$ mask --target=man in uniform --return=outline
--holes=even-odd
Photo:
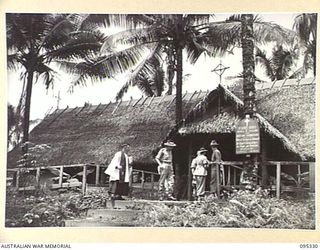
[[[177,145],[171,141],[168,141],[164,143],[164,147],[160,149],[155,159],[158,164],[158,171],[160,175],[159,184],[159,199],[162,200],[167,197],[170,200],[174,200],[176,199],[172,196],[174,181],[173,162],[172,153],[172,149]]]
[[[221,173],[220,171],[222,158],[221,157],[221,153],[217,147],[219,144],[214,140],[212,140],[210,144],[212,150],[212,154],[211,161],[212,161],[211,168],[210,190],[210,193],[218,196],[219,198],[219,192],[218,183],[220,186],[221,180]]]

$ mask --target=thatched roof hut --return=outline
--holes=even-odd
[[[38,165],[42,166],[51,165],[49,166],[80,164],[90,163],[101,164],[110,160],[121,144],[126,143],[131,144],[130,153],[133,157],[136,164],[144,164],[153,162],[153,154],[161,145],[161,143],[168,133],[174,127],[175,119],[175,96],[164,96],[160,97],[147,97],[137,100],[133,100],[94,106],[90,105],[86,105],[82,107],[59,109],[46,116],[43,121],[30,132],[30,141],[35,144],[45,144],[49,146],[36,160]],[[207,95],[207,92],[186,93],[183,97],[183,109],[185,114],[189,112],[195,105]],[[17,166],[16,163],[21,155],[21,149],[18,147],[8,153],[8,167],[13,168]]]
[[[272,83],[258,83],[256,88],[257,110],[257,118],[262,129],[267,134],[282,144],[283,148],[296,155],[302,160],[309,159],[315,159],[315,78],[299,80],[276,81]],[[184,124],[177,131],[180,135],[184,136],[196,134],[231,134],[235,132],[243,107],[241,82],[238,86],[233,86],[230,90],[220,85],[206,96],[185,118]]]
[[[128,142],[131,146],[130,153],[133,157],[135,164],[145,165],[154,163],[153,157],[163,141],[169,137],[183,137],[202,134],[208,142],[213,135],[228,135],[232,138],[242,112],[243,103],[241,99],[241,92],[236,95],[225,87],[221,86],[210,92],[199,92],[184,94],[183,99],[184,121],[176,128],[175,123],[175,96],[150,97],[121,102],[95,105],[86,105],[82,107],[59,109],[46,116],[43,121],[31,131],[30,141],[38,145],[45,144],[50,146],[36,159],[38,165],[43,166],[69,165],[90,163],[99,164],[109,161],[120,145]],[[269,142],[270,150],[276,153],[281,149],[287,152],[292,156],[302,159],[315,159],[315,85],[314,80],[298,82],[290,80],[290,84],[280,84],[276,82],[265,86],[257,85],[257,105],[258,111],[257,118]],[[15,168],[22,151],[17,147],[8,153],[8,168]],[[234,151],[234,145],[232,139],[225,150]]]

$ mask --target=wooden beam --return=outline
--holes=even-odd
[[[145,177],[145,173],[146,172],[142,171],[141,183],[141,187],[143,191],[144,189]]]
[[[154,191],[154,174],[151,174],[151,190]]]
[[[175,101],[176,97],[175,95],[173,99],[172,99],[167,107],[168,109],[174,101]]]
[[[82,193],[85,194],[86,192],[87,176],[87,165],[84,165],[83,168],[82,184]]]
[[[300,187],[301,179],[301,167],[298,163],[297,167],[298,175],[298,179],[297,177],[298,181],[298,183]]]
[[[140,100],[144,98],[143,97],[142,95],[141,98],[138,99],[133,105],[134,108]]]
[[[112,102],[111,101],[107,104],[106,105],[101,111],[99,114],[100,115],[105,111]]]
[[[59,186],[62,187],[63,179],[63,168],[65,167],[61,166],[60,168],[59,177]]]
[[[118,108],[122,102],[122,98],[118,103],[114,110],[113,109],[112,113],[113,115]]]
[[[220,198],[220,184],[221,186],[220,181],[220,164],[216,164],[216,171],[217,187],[217,197]]]
[[[16,188],[19,188],[20,176],[20,170],[18,169],[16,173]]]
[[[100,164],[96,165],[96,172],[95,181],[95,185],[99,185],[100,183],[100,165],[98,165]]]
[[[314,162],[310,162],[309,165],[309,173],[310,185],[309,183],[310,187],[310,192],[314,193],[315,191],[315,164]]]
[[[186,103],[187,105],[189,103],[197,92],[198,91],[194,91],[194,92]]]
[[[280,191],[281,179],[281,166],[280,162],[277,162],[276,169],[276,196],[279,200],[280,198],[280,193],[281,189]]]
[[[57,115],[50,121],[49,120],[48,124],[46,124],[46,127],[48,127],[59,117],[70,107],[68,105],[66,108],[61,111],[63,112],[61,112]]]
[[[36,185],[37,189],[40,188],[40,167],[37,167],[36,174]]]
[[[153,95],[150,100],[147,106],[148,107],[149,107],[154,99],[155,96]]]
[[[166,96],[167,95],[163,95],[158,104],[158,105],[163,101]]]
[[[92,113],[96,112],[102,104],[100,102],[99,104]]]
[[[146,101],[148,98],[148,96],[146,96],[146,97],[142,102],[140,105],[143,105]]]
[[[232,168],[234,169],[233,183],[233,185],[234,185],[238,184],[236,183],[236,179],[237,169],[236,168]]]
[[[184,95],[183,95],[181,100],[183,100],[188,93],[187,90]]]
[[[231,166],[228,166],[228,171],[227,175],[228,173],[227,178],[227,185],[230,185],[231,179]]]
[[[190,141],[188,149],[188,182],[187,197],[190,202],[192,199],[192,178],[193,178],[191,169],[192,155],[192,141]]]

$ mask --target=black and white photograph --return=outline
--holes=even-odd
[[[316,82],[317,12],[270,12],[162,13],[156,12],[132,13],[106,13],[9,12],[5,13],[7,92],[7,146],[5,208],[5,228],[45,227],[120,228],[155,228],[265,229],[316,230]]]

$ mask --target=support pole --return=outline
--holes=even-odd
[[[96,165],[96,172],[95,181],[95,185],[99,185],[100,183],[100,165]]]
[[[227,180],[227,184],[229,187],[231,180],[231,168],[232,167],[228,166],[228,171]]]
[[[191,169],[192,153],[192,142],[190,141],[188,153],[188,176],[187,197],[190,202],[192,199],[192,173]]]
[[[16,188],[19,189],[20,175],[20,170],[17,170],[16,175]]]
[[[62,187],[63,179],[63,166],[60,167],[59,178],[59,187]]]
[[[281,177],[281,167],[280,162],[277,162],[276,169],[276,196],[279,200],[280,198],[280,193],[281,189],[280,191]]]
[[[37,167],[36,174],[36,189],[39,189],[40,187],[40,167]]]
[[[309,165],[309,170],[310,186],[310,192],[314,193],[315,191],[315,164],[314,162],[310,162]]]
[[[84,165],[83,167],[83,171],[82,186],[82,193],[85,194],[86,192],[87,176],[87,165]]]

